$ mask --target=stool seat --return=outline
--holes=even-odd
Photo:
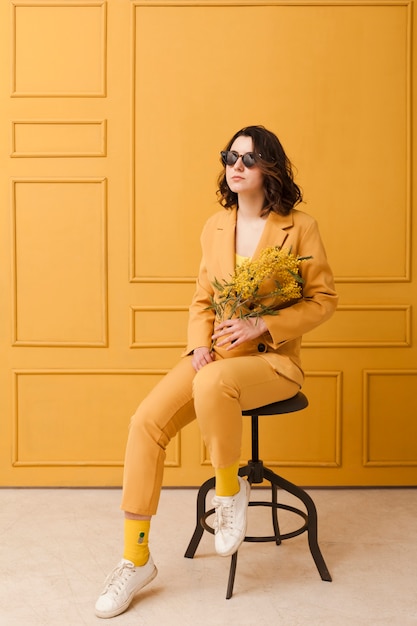
[[[269,415],[280,415],[305,409],[308,405],[308,399],[302,392],[298,392],[294,397],[262,406],[247,410],[242,410],[242,415],[251,417],[252,437],[252,457],[245,466],[239,469],[239,475],[247,478],[250,484],[258,484],[269,481],[271,489],[271,501],[249,501],[249,507],[264,506],[271,508],[272,516],[273,535],[267,536],[245,537],[244,542],[267,542],[272,541],[279,545],[283,541],[307,532],[310,551],[322,580],[330,582],[332,580],[318,545],[317,530],[317,513],[315,505],[311,497],[301,488],[288,481],[265,466],[259,458],[259,448],[258,417]],[[215,476],[202,483],[197,495],[197,517],[195,530],[185,553],[185,558],[193,558],[205,530],[214,535],[214,529],[208,524],[207,519],[215,512],[214,508],[206,511],[206,497],[209,491],[215,488]],[[286,510],[302,518],[304,524],[292,532],[281,534],[279,526],[278,515],[278,510]],[[290,493],[303,503],[306,511],[278,502],[278,488]],[[237,550],[231,557],[231,561],[226,599],[230,599],[233,593],[233,589],[237,563]]]
[[[308,407],[308,398],[301,392],[299,392],[291,398],[284,400],[275,402],[259,407],[247,410],[242,410],[242,415],[247,416],[256,416],[277,415],[299,411]]]

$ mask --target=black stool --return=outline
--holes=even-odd
[[[259,484],[266,480],[271,484],[271,501],[250,501],[248,506],[265,506],[271,508],[274,535],[268,536],[246,536],[244,542],[274,542],[279,546],[283,540],[295,537],[307,531],[310,551],[322,580],[327,581],[332,580],[318,545],[317,530],[317,511],[313,500],[304,490],[283,478],[265,466],[259,456],[258,416],[285,414],[302,410],[308,406],[308,401],[305,395],[300,392],[295,396],[289,399],[242,412],[246,416],[252,416],[252,458],[247,465],[239,469],[239,476],[247,476],[250,484]],[[202,483],[197,496],[197,520],[195,530],[184,556],[188,558],[193,558],[203,534],[204,529],[214,535],[214,529],[206,523],[207,518],[214,514],[214,508],[206,511],[206,497],[208,492],[215,487],[215,476]],[[284,509],[301,517],[304,521],[303,525],[292,532],[281,534],[279,529],[278,514],[278,509]],[[292,506],[279,503],[277,495],[278,487],[298,498],[305,506],[307,513]],[[233,589],[237,562],[237,551],[232,555],[230,568],[226,599],[230,599],[233,593]]]

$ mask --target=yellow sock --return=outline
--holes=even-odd
[[[148,541],[150,526],[150,520],[142,520],[124,519],[124,551],[123,558],[132,561],[137,566],[141,566],[145,565],[149,557],[149,550]]]
[[[231,496],[236,494],[239,490],[238,473],[239,465],[239,461],[226,468],[215,469],[215,474],[216,482],[215,491],[217,496]]]

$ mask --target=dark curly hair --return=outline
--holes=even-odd
[[[302,193],[298,185],[294,182],[291,162],[286,155],[282,146],[276,135],[261,125],[244,127],[236,133],[227,144],[224,150],[229,150],[238,136],[247,136],[252,138],[254,153],[260,155],[257,165],[264,176],[264,186],[265,200],[262,212],[262,216],[268,215],[271,210],[282,215],[287,215],[296,204],[302,202]],[[217,182],[218,188],[217,193],[219,203],[226,208],[237,206],[238,198],[237,194],[231,191],[226,181],[225,167],[219,175]]]

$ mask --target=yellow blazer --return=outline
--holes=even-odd
[[[300,353],[302,335],[327,320],[334,312],[338,299],[334,286],[333,274],[328,263],[316,220],[302,211],[293,209],[287,217],[271,212],[268,217],[260,240],[252,258],[256,259],[264,248],[271,246],[291,248],[293,255],[314,257],[301,264],[301,274],[304,281],[302,300],[286,308],[280,309],[277,315],[263,316],[269,331],[251,342],[247,342],[229,351],[215,347],[216,358],[229,358],[246,355],[257,355],[269,361],[276,371],[301,385],[304,377],[301,366]],[[230,279],[235,269],[235,235],[237,211],[224,209],[211,216],[206,223],[201,235],[202,257],[195,292],[189,309],[188,342],[184,355],[191,354],[195,348],[203,346],[210,347],[215,318],[214,310],[207,310],[213,290],[212,284],[215,278],[221,281]]]

